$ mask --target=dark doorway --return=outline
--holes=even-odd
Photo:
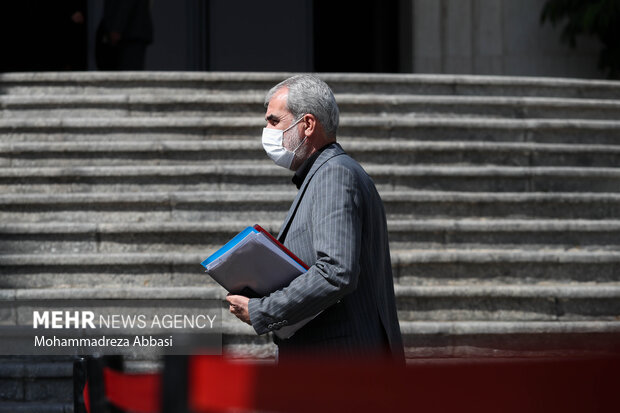
[[[188,0],[184,2],[154,2],[155,43],[147,51],[146,70],[219,70],[317,72],[407,72],[411,49],[407,42],[411,36],[405,32],[411,23],[410,0],[372,0],[361,2],[344,2],[320,0],[303,0],[292,2],[285,0],[241,0],[233,2],[222,0]],[[94,34],[101,15],[101,0],[20,0],[0,2],[0,49],[2,53],[0,71],[86,70],[94,68]],[[84,23],[75,23],[72,19],[76,11],[81,11]]]
[[[399,28],[400,2],[396,0],[374,0],[362,2],[344,2],[320,0],[314,0],[314,64],[316,72],[381,72],[392,73],[399,72]]]
[[[208,4],[207,44],[208,70],[221,71],[311,71],[313,66],[312,61],[312,0],[299,1],[279,0],[260,1],[252,0],[237,0],[233,2],[224,0],[210,0]]]
[[[47,71],[70,70],[86,70],[87,35],[86,28],[87,13],[85,0],[20,0],[18,1],[4,1],[0,3],[0,48],[2,55],[0,62],[0,71]]]

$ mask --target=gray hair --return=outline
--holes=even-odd
[[[287,107],[296,120],[305,114],[313,114],[324,128],[327,137],[335,140],[339,122],[339,109],[332,91],[328,85],[316,76],[303,74],[291,77],[281,82],[272,88],[267,94],[265,98],[265,106],[266,108],[274,94],[284,87],[288,87]]]

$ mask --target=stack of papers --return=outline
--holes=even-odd
[[[309,267],[287,249],[265,230],[256,224],[254,227],[248,227],[238,234],[221,248],[201,263],[211,277],[228,291],[233,294],[243,295],[252,298],[261,298],[288,285],[294,279],[307,271]],[[274,332],[279,338],[288,338],[298,329],[315,317],[311,317],[298,323],[280,328]]]

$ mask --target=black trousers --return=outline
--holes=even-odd
[[[147,43],[140,41],[121,41],[118,47],[118,53],[117,70],[144,70]]]

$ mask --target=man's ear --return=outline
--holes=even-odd
[[[307,114],[303,116],[303,121],[306,126],[305,130],[304,132],[305,136],[309,137],[311,136],[316,132],[317,128],[317,121],[316,117],[312,114]]]

